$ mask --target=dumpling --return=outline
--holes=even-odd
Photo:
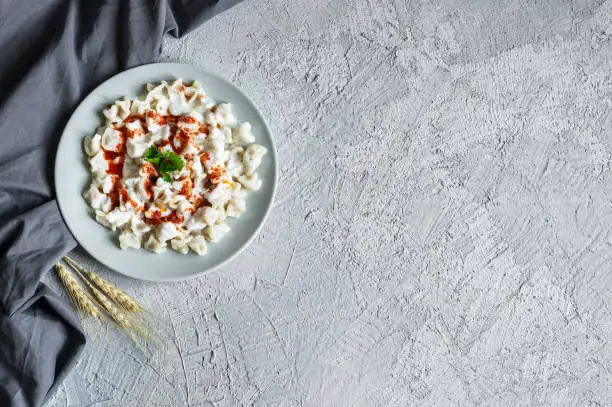
[[[169,113],[176,116],[182,115],[190,111],[190,107],[185,97],[184,93],[177,91],[173,89],[169,91],[168,108]]]
[[[144,205],[148,198],[148,193],[145,186],[145,180],[136,176],[135,178],[130,178],[123,181],[126,187],[127,191],[128,198],[132,201],[136,202],[140,205]]]
[[[168,222],[163,222],[157,227],[155,231],[155,235],[158,241],[163,242],[170,240],[176,237],[179,233],[174,223]]]
[[[106,216],[106,220],[111,226],[113,230],[117,227],[121,227],[129,221],[132,216],[132,213],[126,210],[121,210],[120,208],[116,208],[109,212]]]
[[[204,195],[209,202],[214,206],[223,207],[228,201],[231,197],[231,189],[232,185],[228,185],[226,182],[221,182],[216,184],[213,189],[205,192]]]
[[[148,104],[145,102],[136,99],[132,99],[134,100],[131,100],[131,106],[130,110],[132,115],[136,115],[141,116],[145,115],[148,109]]]
[[[138,217],[135,216],[131,218],[130,224],[130,228],[133,233],[138,236],[142,236],[143,235],[151,230],[151,227]]]
[[[157,113],[161,115],[167,115],[168,113],[169,105],[169,101],[166,97],[162,97],[158,99],[157,99],[152,105]]]
[[[119,117],[118,107],[114,103],[113,105],[103,111],[103,114],[109,123],[118,123],[123,120]]]
[[[138,162],[138,158],[133,159],[128,156],[124,156],[124,164],[122,169],[123,173],[123,176],[125,179],[134,177],[138,177],[141,167],[140,163]]]
[[[160,253],[164,252],[167,246],[168,245],[164,242],[159,241],[156,237],[152,232],[146,240],[144,244],[144,248],[151,251],[156,253]]]
[[[221,129],[216,127],[212,127],[209,132],[208,139],[211,140],[216,140],[221,141],[224,145],[226,141],[226,136],[225,132]]]
[[[198,130],[202,123],[204,119],[198,112],[192,112],[188,114],[181,117],[177,123],[177,127],[187,132],[194,132]]]
[[[232,131],[232,142],[235,144],[240,144],[253,143],[255,140],[255,138],[251,131],[251,127],[250,123],[246,122],[235,128]]]
[[[183,154],[188,155],[194,155],[198,153],[199,152],[199,148],[195,142],[191,141],[184,147],[183,152]]]
[[[129,230],[123,230],[119,236],[119,243],[121,250],[125,250],[129,248],[133,248],[137,249],[141,247],[142,236],[138,236]]]
[[[170,197],[170,199],[168,203],[168,207],[173,210],[177,210],[180,208],[186,208],[192,205],[191,204],[184,195],[174,194]],[[185,205],[190,205],[186,207]]]
[[[114,177],[113,176],[106,173],[99,173],[95,176],[94,181],[96,185],[100,188],[101,188],[103,193],[108,194],[110,193],[113,188],[115,183],[114,181]]]
[[[194,185],[199,185],[208,175],[205,173],[201,163],[200,157],[196,156],[189,161],[190,166],[191,170],[191,179]]]
[[[120,131],[110,128],[106,128],[103,133],[101,137],[101,145],[105,150],[119,152],[121,149],[122,139]]]
[[[165,90],[168,84],[164,81],[158,85],[155,85],[151,83],[147,83],[147,91],[148,91],[147,95],[145,99],[146,103],[150,104],[151,103],[162,95]]]
[[[261,179],[257,176],[259,175],[255,173],[251,175],[243,175],[239,177],[238,176],[238,181],[248,190],[254,191],[259,189],[261,187],[262,183]]]
[[[89,159],[91,170],[94,174],[94,175],[100,173],[105,173],[108,169],[108,163],[102,151],[99,151],[97,154]]]
[[[108,228],[111,228],[112,225],[108,222],[106,218],[106,214],[103,212],[98,210],[98,211],[95,212],[96,217],[96,221],[102,225]]]
[[[125,98],[124,99],[116,102],[115,105],[117,106],[118,110],[118,115],[122,121],[126,119],[130,114],[131,110],[131,102],[129,99]]]
[[[179,201],[179,202],[176,206],[176,211],[186,219],[190,217],[193,210],[193,205],[190,201],[186,199],[183,199]]]
[[[166,206],[170,203],[173,197],[173,194],[170,188],[170,185],[166,182],[160,177],[152,188],[155,201],[158,201]]]
[[[217,122],[218,123],[224,126],[232,126],[236,124],[236,119],[232,111],[230,103],[221,103],[216,106],[216,111],[215,111]]]
[[[226,214],[227,216],[236,218],[240,216],[245,210],[246,208],[246,204],[245,200],[241,199],[232,199],[227,203]]]
[[[150,132],[155,132],[164,126],[165,126],[165,124],[162,117],[157,113],[153,111],[148,111],[145,119],[147,128]]]
[[[129,116],[130,112],[130,107],[131,103],[130,100],[122,100],[116,102],[107,109],[104,110],[103,113],[109,123],[118,123],[122,121]]]
[[[199,209],[190,218],[187,222],[186,226],[186,230],[189,232],[196,232],[203,229],[207,226],[205,222],[201,216],[200,217],[201,213]]]
[[[205,254],[207,250],[206,241],[204,237],[200,235],[196,235],[190,240],[188,244],[189,248],[190,248],[199,255],[203,255]]]
[[[267,151],[263,146],[256,144],[249,144],[245,150],[243,156],[243,162],[246,174],[250,175],[254,173],[261,163],[263,157]]]
[[[228,175],[236,178],[242,175],[244,170],[243,161],[243,155],[244,149],[241,147],[234,147],[229,151],[227,165],[226,163],[227,171]]]
[[[95,210],[102,211],[100,212],[106,213],[110,211],[112,203],[110,199],[106,194],[102,193],[99,189],[95,184],[91,184],[88,190],[84,194],[85,199],[89,202],[90,206]]]
[[[146,135],[145,140],[148,144],[156,144],[162,142],[170,142],[170,128],[167,124],[162,126],[158,127],[153,131],[152,131]]]
[[[132,137],[136,137],[144,135],[145,133],[144,129],[140,120],[135,120],[129,122],[125,124],[125,128],[126,128],[131,138]]]
[[[142,157],[145,153],[149,147],[149,143],[148,143],[142,138],[128,138],[126,142],[126,151],[128,156],[135,158]]]
[[[93,136],[86,136],[84,142],[84,147],[88,156],[95,156],[100,150],[101,140],[101,136],[97,133]]]
[[[187,254],[189,252],[189,248],[188,244],[191,239],[189,236],[180,236],[171,240],[171,245],[172,249],[178,252],[183,254]]]
[[[206,207],[199,208],[193,216],[193,218],[196,218],[202,221],[206,225],[213,225],[221,220],[221,211],[217,209],[210,207],[206,206]]]
[[[221,240],[230,230],[229,225],[223,223],[212,225],[207,227],[204,232],[206,239],[212,242],[217,242]]]

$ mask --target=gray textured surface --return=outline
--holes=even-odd
[[[142,300],[171,327],[167,345],[148,361],[111,329],[94,337],[82,359],[49,406],[218,406],[593,405],[612,405],[612,314],[611,156],[612,146],[612,1],[483,1],[311,0],[297,1],[247,1],[211,21],[182,41],[167,40],[164,59],[197,64],[223,72],[244,89],[266,113],[277,141],[281,166],[279,190],[272,215],[258,239],[234,263],[204,278],[176,284],[149,284],[125,279],[79,257]]]

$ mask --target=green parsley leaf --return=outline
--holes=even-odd
[[[178,155],[170,151],[165,151],[163,157],[162,163],[164,163],[168,171],[179,171],[183,169],[184,165],[184,160]]]
[[[184,166],[184,159],[172,151],[166,151],[162,153],[155,145],[151,145],[145,153],[144,157],[146,161],[151,163],[158,169],[163,180],[169,183],[173,181],[169,173],[182,170]]]
[[[155,145],[151,145],[147,151],[146,151],[144,156],[145,160],[155,165],[159,165],[161,160],[163,156],[161,152],[159,151]]]

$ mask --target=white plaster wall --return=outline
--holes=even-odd
[[[612,405],[612,237],[610,230],[612,215],[612,0],[541,1],[247,0],[181,40],[166,40],[162,59],[195,64],[223,73],[253,98],[268,118],[277,141],[280,164],[279,188],[273,211],[262,233],[239,259],[206,277],[176,284],[154,284],[125,279],[79,253],[74,255],[143,301],[167,326],[163,347],[148,360],[116,332],[89,328],[93,336],[76,368],[48,406],[327,406]]]

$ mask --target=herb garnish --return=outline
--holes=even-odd
[[[144,155],[145,160],[155,166],[159,171],[163,180],[170,183],[172,180],[169,174],[170,172],[183,170],[184,164],[184,160],[174,152],[170,151],[161,152],[155,145],[151,145]]]

